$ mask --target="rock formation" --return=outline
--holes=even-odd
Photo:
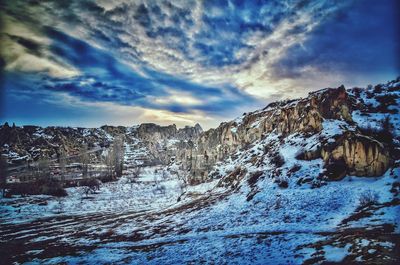
[[[384,148],[383,144],[369,137],[351,132],[347,132],[340,136],[334,143],[323,147],[321,153],[322,158],[328,163],[332,163],[334,161],[344,161],[346,168],[346,173],[358,176],[380,176],[386,171],[389,166],[391,161],[388,150]]]
[[[349,131],[344,131],[340,137],[333,139],[334,144],[325,144],[322,149],[304,152],[304,159],[324,158],[327,168],[336,168],[343,167],[342,174],[331,179],[342,178],[346,173],[358,176],[378,176],[383,174],[388,168],[391,162],[390,154],[378,140],[355,132],[350,127],[354,124],[351,113],[355,106],[356,99],[348,94],[343,85],[337,88],[330,88],[310,93],[308,97],[304,99],[295,100],[272,103],[262,110],[257,111],[244,115],[240,118],[230,122],[222,123],[219,127],[204,132],[194,141],[196,148],[191,151],[191,172],[194,177],[202,179],[206,177],[212,165],[236,151],[241,149],[273,132],[285,136],[296,133],[309,134],[315,134],[323,130],[323,120],[339,120],[345,123]],[[338,161],[343,162],[342,166]]]
[[[150,123],[145,123],[134,127],[110,126],[90,129],[53,127],[43,128],[35,126],[11,127],[7,124],[0,127],[0,146],[2,155],[7,156],[10,163],[17,164],[25,160],[35,160],[44,156],[58,158],[60,148],[66,150],[68,154],[73,154],[85,143],[90,147],[98,147],[107,148],[116,136],[123,136],[128,144],[141,143],[134,148],[145,147],[155,161],[165,164],[173,162],[179,164],[182,169],[189,173],[192,179],[196,181],[202,181],[208,179],[213,166],[218,162],[226,159],[236,152],[241,151],[245,152],[251,145],[273,133],[285,138],[291,135],[299,134],[305,137],[318,136],[320,143],[318,148],[304,151],[298,155],[298,159],[311,160],[320,158],[324,160],[327,178],[334,180],[340,179],[346,175],[367,176],[378,176],[383,174],[389,167],[393,159],[386,145],[391,143],[382,143],[378,136],[364,135],[358,124],[353,119],[353,111],[364,111],[381,109],[392,113],[396,111],[386,106],[371,107],[366,102],[368,98],[362,98],[363,91],[357,88],[346,90],[343,85],[337,88],[330,88],[310,93],[307,98],[276,102],[270,104],[263,109],[245,114],[241,117],[229,122],[223,122],[216,128],[205,131],[197,124],[193,127],[187,126],[178,130],[176,125],[162,126]],[[338,121],[341,129],[333,135],[325,135],[329,128],[324,128],[325,121]],[[393,82],[386,88],[392,92],[399,90],[398,82]],[[384,93],[385,86],[381,85],[378,90]]]

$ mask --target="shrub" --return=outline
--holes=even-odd
[[[224,187],[235,186],[238,182],[240,180],[244,177],[247,172],[247,169],[239,166],[227,176],[221,179],[219,183],[218,182],[218,187]]]
[[[277,183],[279,187],[284,188],[288,188],[288,177],[280,175],[275,178],[275,182]]]
[[[209,178],[214,179],[218,179],[222,177],[218,171],[213,171],[209,174]]]
[[[105,183],[115,181],[115,180],[112,175],[107,175],[109,174],[105,175],[104,175],[99,178],[99,180],[102,182],[100,183]]]
[[[154,190],[153,193],[156,194],[160,194],[165,195],[166,191],[166,186],[164,185],[157,185]]]
[[[309,161],[317,159],[321,157],[321,149],[320,147],[313,150],[305,150],[303,147],[301,150],[300,149],[296,155],[296,159],[299,160],[305,160]]]
[[[259,178],[263,175],[263,172],[261,171],[258,171],[251,173],[250,177],[248,179],[248,183],[250,186],[254,186],[257,182]]]
[[[271,158],[271,164],[278,168],[282,166],[285,162],[285,161],[282,155],[278,152]]]
[[[381,129],[378,134],[378,136],[377,134],[378,140],[382,141],[385,143],[389,144],[392,142],[393,136],[393,127],[390,121],[390,120],[389,116],[385,116],[385,117],[381,122]]]
[[[22,196],[42,194],[54,196],[59,197],[67,196],[67,192],[63,189],[62,184],[60,181],[53,179],[39,179],[34,182],[28,183],[16,183],[9,186],[10,190],[9,191],[11,195],[22,195]]]
[[[396,95],[392,95],[384,94],[386,95],[378,96],[377,95],[376,99],[382,106],[386,111],[387,109],[387,107],[392,105],[396,105],[397,103],[396,99],[397,97]]]
[[[367,190],[363,192],[360,195],[359,199],[359,203],[361,208],[370,205],[377,204],[379,199],[379,195],[378,193],[371,190]]]
[[[326,185],[326,182],[325,182],[320,179],[313,179],[311,183],[311,187],[312,189],[319,188],[322,186]]]
[[[393,127],[390,121],[390,120],[389,116],[385,116],[385,118],[381,121],[379,125],[380,125],[379,128],[374,128],[369,125],[368,127],[360,128],[360,130],[363,134],[374,138],[383,143],[388,145],[391,144],[394,135],[393,134]]]
[[[313,178],[308,175],[304,176],[306,177],[300,177],[297,182],[297,185],[301,186],[302,184],[309,183],[313,181]]]
[[[289,203],[289,199],[288,201],[287,197],[280,195],[282,194],[277,194],[275,202],[273,206],[273,209],[277,210],[281,208],[282,208]]]
[[[68,195],[66,191],[66,190],[61,187],[57,187],[57,188],[50,189],[47,193],[47,195],[49,195],[57,197],[64,197]]]
[[[382,93],[383,89],[382,90],[382,86],[380,83],[378,86],[377,84],[374,88],[374,93],[378,94]]]
[[[87,197],[88,194],[92,194],[96,193],[96,191],[100,190],[101,181],[97,180],[97,179],[92,178],[90,179],[85,179],[80,182],[80,185],[83,187],[83,191]]]
[[[301,165],[297,164],[295,164],[288,172],[289,175],[293,175],[292,174],[297,172],[301,169]]]

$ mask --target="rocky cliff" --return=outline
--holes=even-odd
[[[161,157],[164,163],[170,162],[163,151],[168,145],[195,138],[203,131],[199,124],[193,127],[187,126],[183,128],[177,129],[176,125],[162,126],[150,123],[142,124],[138,126],[129,127],[119,126],[103,126],[99,128],[80,128],[58,127],[48,127],[44,128],[37,126],[11,126],[7,123],[0,127],[0,151],[2,156],[7,158],[8,162],[12,165],[18,165],[44,158],[57,159],[60,155],[61,150],[64,150],[69,157],[78,154],[83,146],[87,146],[88,150],[95,149],[107,149],[112,143],[116,137],[122,137],[126,143],[138,149],[144,147],[150,151],[153,157],[159,161]]]
[[[365,95],[356,92],[358,88],[347,90],[342,86],[335,88],[330,88],[310,93],[308,97],[303,99],[271,103],[265,109],[246,114],[239,118],[229,122],[222,123],[219,127],[204,132],[194,141],[196,149],[190,148],[190,161],[186,161],[190,166],[193,176],[200,178],[206,178],[215,163],[223,160],[238,151],[244,152],[251,145],[265,138],[270,134],[275,134],[282,138],[286,138],[292,135],[300,134],[308,138],[314,135],[318,136],[319,147],[315,150],[304,150],[298,156],[308,160],[322,158],[325,163],[326,173],[331,179],[339,179],[348,174],[359,176],[378,176],[383,174],[389,167],[393,160],[389,146],[393,146],[393,141],[386,142],[377,135],[366,134],[363,122],[354,121],[353,114],[359,119],[360,113],[364,115],[381,116],[381,123],[385,114],[397,113],[398,101],[390,102],[380,101],[382,106],[371,109],[369,102],[375,97],[380,98],[384,95],[397,99],[399,90],[398,80],[384,85],[380,85],[364,91]],[[332,123],[339,124],[337,128],[337,134],[331,135]],[[378,121],[376,131],[385,130]],[[398,124],[397,118],[392,116],[392,124]],[[390,103],[392,104],[392,109],[385,106]]]
[[[243,163],[235,160],[252,152],[253,165],[272,164],[278,155],[286,159],[279,148],[294,137],[315,144],[302,146],[296,152],[296,160],[301,161],[323,160],[321,176],[335,181],[347,175],[364,176],[378,176],[383,174],[397,157],[399,153],[395,143],[398,143],[399,79],[386,84],[365,89],[355,88],[346,90],[344,86],[329,88],[310,93],[306,98],[271,103],[263,109],[248,113],[232,121],[222,123],[217,128],[203,131],[199,124],[179,129],[174,125],[164,126],[148,123],[130,127],[105,126],[90,129],[74,128],[25,126],[20,127],[5,125],[0,127],[0,143],[2,155],[8,158],[9,163],[17,164],[27,160],[36,160],[40,157],[58,158],[61,148],[71,155],[77,152],[84,143],[91,148],[108,148],[115,137],[123,137],[131,150],[145,148],[148,156],[162,164],[175,163],[195,181],[203,181],[216,176],[222,177],[232,172],[221,173],[217,164],[230,162]],[[255,155],[253,148],[256,145],[263,150],[263,154]],[[284,169],[273,176],[284,175]],[[366,124],[372,124],[375,128],[365,128]],[[278,170],[281,166],[275,165],[272,171]],[[386,116],[386,128],[382,127]],[[391,133],[382,134],[385,130]],[[274,140],[267,140],[274,136]]]

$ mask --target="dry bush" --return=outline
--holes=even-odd
[[[263,175],[263,172],[261,171],[256,171],[252,173],[251,174],[247,181],[250,186],[254,186],[262,175]]]
[[[81,185],[86,196],[88,196],[88,194],[94,194],[99,190],[100,190],[101,181],[91,178],[93,179],[87,179],[83,180],[80,184]]]
[[[284,165],[285,161],[282,155],[278,152],[276,152],[274,156],[270,159],[272,165],[273,165],[277,168],[278,168]]]
[[[275,183],[277,183],[279,187],[283,188],[287,188],[288,186],[289,180],[287,176],[279,175],[275,177]]]
[[[379,195],[378,193],[371,190],[367,190],[360,194],[359,201],[359,203],[360,207],[364,207],[370,205],[377,204],[379,200]]]

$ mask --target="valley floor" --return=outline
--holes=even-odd
[[[320,188],[299,187],[280,189],[269,179],[260,180],[259,188],[263,190],[248,202],[246,195],[249,188],[245,185],[236,190],[216,188],[216,181],[193,187],[177,202],[182,191],[177,178],[171,175],[161,181],[154,178],[156,167],[146,169],[135,184],[125,183],[124,177],[118,182],[104,184],[99,193],[83,200],[78,188],[69,188],[70,196],[57,200],[51,197],[37,196],[1,200],[0,256],[5,263],[53,264],[58,263],[79,264],[203,264],[313,264],[322,262],[365,263],[374,264],[378,261],[393,265],[399,258],[399,239],[400,201],[389,191],[396,179],[390,171],[382,178],[347,178],[339,182],[332,182]],[[379,202],[362,208],[358,207],[359,194],[371,188],[380,192]]]

